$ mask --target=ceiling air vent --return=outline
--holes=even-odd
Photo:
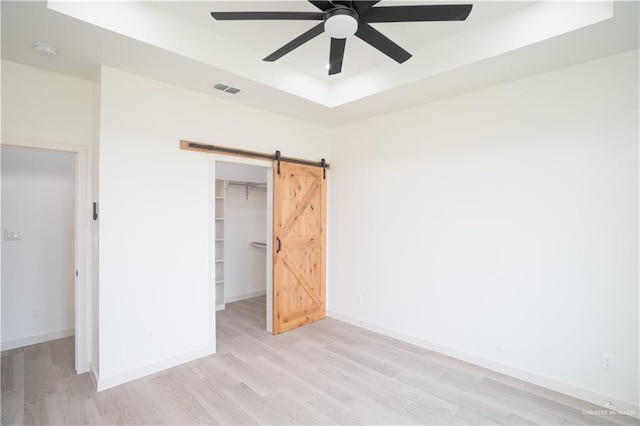
[[[230,86],[225,84],[218,83],[213,86],[213,87],[218,90],[223,91],[227,93],[234,94],[239,93],[240,89],[233,87]]]

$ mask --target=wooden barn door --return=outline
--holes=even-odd
[[[273,265],[273,333],[277,334],[323,318],[326,312],[325,291],[325,238],[326,216],[326,181],[323,177],[323,168],[284,162],[280,164],[280,174],[275,163],[273,185],[274,194]]]

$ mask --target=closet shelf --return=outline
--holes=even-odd
[[[250,192],[256,189],[266,189],[267,187],[266,183],[255,182],[239,181],[230,181],[232,180],[228,181],[228,185],[237,186],[243,186],[245,187],[245,191],[246,199],[248,200]]]

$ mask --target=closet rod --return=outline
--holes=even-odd
[[[245,193],[247,201],[250,193],[253,189],[258,188],[262,188],[266,189],[267,187],[266,183],[249,182],[239,181],[227,181],[228,186],[229,185],[238,186],[243,186],[245,187],[246,195]]]
[[[266,188],[266,183],[253,182],[245,181],[234,181],[231,180],[227,181],[229,185],[240,186],[246,186],[262,188]]]

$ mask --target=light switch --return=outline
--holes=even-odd
[[[12,230],[4,230],[4,240],[7,241],[17,241],[21,240],[21,235],[20,231]]]

